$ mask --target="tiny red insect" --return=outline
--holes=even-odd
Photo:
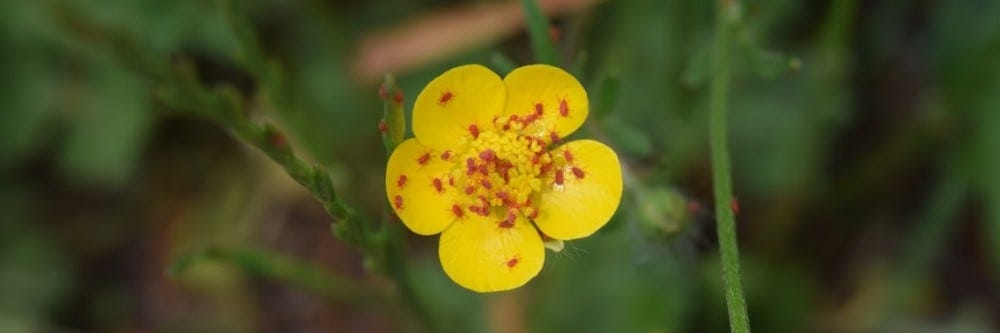
[[[560,102],[560,115],[564,117],[567,117],[569,112],[569,108],[566,100],[562,99]]]
[[[407,181],[407,176],[405,175],[400,175],[397,181],[397,186],[400,188],[404,187]]]
[[[519,263],[520,259],[519,257],[515,257],[510,259],[505,263],[507,267],[512,269],[513,268]]]
[[[425,165],[430,159],[430,153],[425,153],[419,157],[418,160],[417,160],[420,165]]]
[[[453,97],[453,96],[452,92],[448,91],[446,91],[440,96],[439,100],[439,104],[442,106],[446,105]]]
[[[498,226],[501,228],[505,228],[506,229],[514,227],[516,219],[516,214],[512,211],[508,211],[508,212],[505,219],[500,221]]]
[[[451,156],[451,150],[445,150],[440,156],[441,159],[444,160],[449,160]]]
[[[463,217],[464,213],[464,212],[460,206],[456,204],[453,204],[452,208],[452,212],[456,217],[461,218]]]
[[[396,208],[397,209],[401,210],[403,207],[403,199],[401,195],[396,195],[394,198],[394,204]]]
[[[560,137],[553,131],[554,132],[550,132],[549,137],[550,135],[550,140],[554,145],[554,143],[558,143],[560,141]]]
[[[543,113],[543,105],[540,103],[536,103],[534,106],[535,114],[539,116],[541,116]]]
[[[478,139],[479,134],[480,134],[478,126],[474,124],[470,125],[469,124],[468,130],[473,137],[474,139]]]
[[[480,181],[480,182],[483,187],[487,189],[491,189],[492,187],[492,185],[488,180],[484,179]]]
[[[467,175],[472,175],[476,170],[475,160],[472,158],[467,158],[466,163],[467,171]]]
[[[438,178],[434,178],[432,181],[432,183],[435,189],[438,193],[443,193],[444,190],[443,187],[442,181]]]
[[[564,177],[563,172],[560,168],[560,170],[557,170],[555,176],[555,184],[561,186],[564,184]]]
[[[487,149],[479,153],[479,157],[484,161],[489,162],[493,160],[495,156],[495,154],[492,149]]]
[[[577,179],[583,179],[585,176],[585,174],[583,170],[577,167],[573,167],[571,171]]]
[[[573,154],[568,150],[564,150],[563,153],[564,157],[567,162],[573,162],[574,158]]]
[[[533,209],[531,213],[528,216],[528,218],[533,220],[537,218],[538,214],[539,213],[537,209]]]

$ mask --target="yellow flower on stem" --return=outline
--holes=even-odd
[[[448,70],[429,83],[415,100],[412,120],[415,137],[402,142],[389,158],[386,174],[386,191],[392,208],[409,229],[420,235],[442,234],[439,241],[439,257],[445,273],[460,286],[479,292],[501,291],[519,287],[538,274],[545,261],[544,241],[577,239],[591,235],[608,221],[618,207],[622,191],[621,167],[614,150],[594,140],[560,141],[581,126],[588,115],[588,98],[581,84],[566,71],[547,65],[530,65],[518,68],[502,78],[481,65],[464,65]]]

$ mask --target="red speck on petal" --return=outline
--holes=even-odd
[[[444,160],[449,160],[451,156],[451,150],[445,150],[440,156],[441,159]]]
[[[555,180],[554,180],[556,185],[560,185],[560,186],[564,184],[564,178],[563,171],[561,170],[557,170],[555,176]]]
[[[469,125],[468,130],[475,140],[476,139],[477,139],[480,133],[479,130],[478,126],[474,124],[470,124],[472,125]]]
[[[543,105],[540,103],[536,103],[534,106],[535,114],[540,116],[541,115],[543,114]]]
[[[539,212],[538,209],[532,209],[531,213],[528,216],[528,218],[533,220],[537,218]]]
[[[574,157],[572,153],[568,150],[564,150],[563,153],[564,157],[567,162],[572,162],[574,159]]]
[[[463,217],[464,213],[464,212],[460,206],[456,204],[453,204],[452,208],[452,212],[456,217],[461,218]]]
[[[467,158],[466,163],[467,171],[467,175],[472,175],[476,170],[475,160],[472,158]]]
[[[407,181],[407,176],[405,175],[400,175],[397,181],[397,185],[399,188],[403,188],[405,185]]]
[[[487,189],[491,189],[492,187],[492,185],[488,180],[484,179],[480,181],[480,182],[483,187]]]
[[[479,153],[479,157],[484,161],[489,162],[493,160],[495,156],[495,154],[491,149],[487,149]]]
[[[560,137],[553,131],[554,132],[550,132],[549,137],[550,135],[550,140],[554,145],[554,143],[558,143],[560,141]]]
[[[449,91],[446,91],[440,96],[439,101],[439,105],[443,106],[447,104],[453,97],[453,93]]]
[[[499,227],[502,228],[508,229],[514,227],[516,219],[516,214],[512,211],[508,211],[508,212],[505,219],[500,221],[499,223]]]
[[[567,117],[569,112],[569,110],[567,102],[564,98],[560,102],[560,108],[559,112],[562,117]]]
[[[398,211],[403,209],[403,199],[401,195],[396,195],[394,198],[394,205]]]
[[[540,172],[541,174],[545,174],[551,170],[553,165],[550,161],[549,163],[543,164],[540,168]]]
[[[473,186],[467,186],[464,191],[466,195],[467,194],[471,194],[474,193],[476,188]]]
[[[571,171],[577,179],[583,179],[585,176],[585,174],[583,170],[577,167],[573,167]]]
[[[515,257],[512,258],[506,261],[505,263],[507,267],[512,269],[513,268],[519,263],[520,259],[520,258],[515,256]]]
[[[443,185],[441,179],[437,178],[432,179],[432,183],[435,189],[438,193],[443,193]]]
[[[419,163],[417,164],[423,165],[427,164],[430,159],[431,158],[430,153],[425,153],[419,157],[417,161]]]

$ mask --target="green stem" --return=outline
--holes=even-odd
[[[742,289],[734,214],[731,208],[732,195],[729,152],[728,153],[726,114],[730,64],[728,54],[732,36],[732,25],[734,18],[730,16],[739,8],[735,0],[720,0],[716,16],[717,30],[714,43],[713,62],[713,76],[711,88],[710,113],[710,142],[717,223],[717,229],[720,246],[726,300],[731,332],[750,333],[746,303]]]
[[[557,65],[557,55],[553,44],[549,34],[549,25],[546,17],[535,0],[521,0],[529,36],[536,59],[540,63],[552,65]]]

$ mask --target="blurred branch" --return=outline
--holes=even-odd
[[[259,249],[245,248],[211,247],[205,250],[185,255],[176,260],[167,272],[169,276],[176,277],[196,265],[205,262],[219,262],[231,264],[249,273],[266,278],[284,282],[298,287],[306,291],[334,300],[369,305],[379,303],[375,302],[379,293],[368,286],[340,276],[322,266],[303,261],[274,252]]]
[[[353,66],[355,74],[362,80],[369,82],[379,80],[385,72],[398,72],[415,68],[459,54],[478,47],[483,47],[515,33],[521,29],[525,23],[521,5],[516,1],[482,3],[440,10],[404,23],[390,29],[378,31],[363,37]],[[581,10],[597,3],[602,0],[538,0],[539,11],[550,16]],[[470,25],[477,28],[469,29]],[[544,36],[548,36],[547,29]]]
[[[745,298],[743,294],[734,213],[730,206],[733,199],[730,168],[730,160],[728,147],[726,114],[729,83],[730,61],[729,57],[730,47],[733,42],[733,31],[740,18],[742,8],[737,0],[718,0],[716,11],[716,32],[712,57],[713,69],[710,100],[710,142],[717,229],[720,246],[726,300],[731,333],[749,333],[750,329]]]
[[[942,178],[930,193],[932,195],[924,205],[925,209],[922,213],[914,228],[905,239],[902,249],[902,253],[890,278],[891,287],[889,297],[888,312],[890,316],[896,313],[905,301],[909,300],[908,296],[913,295],[916,288],[940,253],[951,232],[953,222],[955,221],[965,194],[965,186],[955,167],[947,167],[942,174]]]

